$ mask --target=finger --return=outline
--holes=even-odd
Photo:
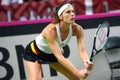
[[[89,73],[89,70],[85,68],[85,72]]]
[[[86,64],[91,65],[93,65],[93,63],[89,61],[86,61]]]

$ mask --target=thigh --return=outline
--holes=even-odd
[[[33,62],[25,60],[24,61],[24,62],[26,66],[26,68],[28,72],[29,80],[42,80],[41,69],[41,64],[38,63],[38,61]]]
[[[76,75],[72,73],[66,68],[58,62],[57,63],[49,64],[51,67],[64,75],[70,80],[80,80]]]

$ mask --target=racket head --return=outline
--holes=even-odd
[[[90,59],[91,62],[93,58],[96,54],[98,54],[102,49],[103,51],[103,49],[105,46],[107,42],[107,40],[109,36],[110,29],[109,26],[110,26],[108,22],[107,21],[103,21],[100,25],[99,23],[97,30],[96,28],[96,32],[94,38],[93,47]]]
[[[96,33],[95,38],[96,36],[95,41],[95,50],[98,51],[99,51],[104,48],[105,45],[109,36],[109,29],[110,31],[109,27],[109,23],[106,21],[105,21],[99,25],[97,30]]]

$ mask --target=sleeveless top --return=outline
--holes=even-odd
[[[38,35],[35,39],[36,46],[39,47],[37,48],[44,52],[48,54],[52,54],[52,52],[49,47],[46,39],[40,34],[41,35]],[[69,28],[69,32],[67,38],[63,41],[61,40],[60,29],[59,24],[55,24],[57,25],[54,27],[56,27],[57,35],[57,42],[59,46],[61,49],[62,51],[62,48],[68,44],[69,43],[72,36],[72,27],[70,24]]]

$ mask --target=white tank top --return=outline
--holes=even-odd
[[[44,52],[48,54],[51,54],[52,52],[49,47],[47,41],[44,37],[43,38],[41,34],[39,35],[35,38],[35,40],[36,44],[39,49]],[[67,38],[63,41],[61,39],[60,35],[60,31],[59,24],[56,24],[57,37],[57,41],[62,51],[62,47],[66,46],[70,41],[72,34],[72,27],[70,24],[69,31]]]

